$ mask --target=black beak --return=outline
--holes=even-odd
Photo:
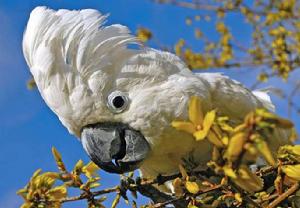
[[[120,123],[97,123],[99,124],[88,125],[83,128],[81,134],[81,141],[84,148],[92,161],[96,164],[102,169],[108,172],[113,173],[118,173],[118,174],[127,172],[132,171],[138,168],[141,162],[145,159],[150,148],[148,143],[144,137],[140,132],[135,130],[131,128],[127,125]]]

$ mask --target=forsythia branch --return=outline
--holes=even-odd
[[[194,136],[197,141],[207,139],[214,147],[212,154],[212,159],[208,164],[208,169],[199,171],[186,170],[184,161],[179,167],[180,173],[167,176],[159,176],[154,179],[133,178],[133,173],[121,177],[120,185],[95,191],[94,189],[100,186],[97,166],[92,162],[85,164],[80,159],[75,165],[73,169],[69,172],[63,161],[60,153],[54,148],[52,150],[59,172],[47,172],[43,173],[39,170],[35,172],[27,185],[17,193],[25,200],[21,208],[48,207],[59,208],[64,203],[82,200],[86,200],[89,207],[104,207],[103,202],[107,199],[102,195],[109,194],[117,194],[111,207],[116,207],[122,197],[128,204],[129,200],[127,193],[131,192],[133,197],[132,206],[136,207],[137,192],[151,199],[154,202],[142,207],[164,207],[171,204],[175,207],[185,207],[194,208],[209,205],[215,207],[264,207],[273,208],[280,204],[290,206],[298,198],[295,194],[299,190],[300,172],[300,146],[285,145],[280,147],[276,156],[276,162],[264,137],[277,128],[289,129],[293,128],[292,123],[262,109],[251,112],[246,116],[244,122],[235,126],[229,124],[229,118],[220,116],[216,110],[211,111],[204,115],[200,114],[201,104],[199,97],[192,97],[189,106],[190,121],[175,121],[171,124],[179,130],[186,131]],[[174,189],[172,194],[159,191],[156,187],[161,185],[170,180]],[[249,164],[255,164],[257,157],[262,157],[270,165],[256,166],[257,170],[253,171],[249,168]],[[68,196],[67,190],[72,187],[79,190],[81,194],[77,196]]]

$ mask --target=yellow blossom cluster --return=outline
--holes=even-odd
[[[180,56],[186,63],[190,69],[207,69],[214,66],[216,62],[217,61],[215,57],[214,57],[209,53],[197,53],[193,52],[190,48],[185,48],[185,41],[182,39],[180,39],[177,43],[174,48],[176,55]],[[202,35],[198,34],[198,38],[202,37],[200,36]],[[200,32],[198,31],[198,33],[202,33]]]
[[[289,164],[285,165],[281,165],[282,170],[286,175],[292,179],[297,180],[295,181],[300,181],[300,145],[293,146],[291,145],[287,145],[281,147],[278,152],[278,158],[287,163]]]
[[[214,147],[212,155],[212,160],[207,165],[216,171],[215,172],[228,178],[245,191],[252,193],[262,190],[264,184],[263,179],[250,170],[248,164],[255,164],[259,157],[263,158],[270,166],[276,166],[276,151],[275,147],[279,145],[276,140],[270,142],[266,136],[267,132],[271,132],[278,128],[287,129],[293,129],[293,124],[289,121],[279,117],[263,109],[259,109],[248,114],[245,118],[243,123],[235,126],[230,125],[229,118],[222,116],[217,116],[217,110],[211,110],[204,115],[202,109],[200,97],[192,97],[189,104],[189,121],[172,121],[173,127],[179,130],[185,131],[193,135],[197,141],[207,139]],[[298,166],[283,167],[284,172],[288,175],[292,171],[299,173]],[[193,193],[194,190],[200,190],[201,187],[195,188],[199,183],[185,183],[185,186],[190,186],[194,188],[186,187],[189,192]],[[287,150],[287,148],[292,148],[295,154],[299,154],[297,147],[291,147],[285,146],[280,151]],[[181,179],[180,183],[176,180],[177,185],[183,183]],[[289,151],[291,157],[294,155]]]
[[[228,0],[215,2],[211,1],[198,5],[197,3],[159,0],[160,3],[168,3],[188,8],[204,11],[194,16],[189,16],[185,18],[185,24],[194,30],[195,39],[200,42],[200,49],[195,50],[186,39],[182,38],[174,45],[175,53],[183,59],[190,69],[236,68],[249,67],[263,69],[262,74],[258,76],[258,80],[264,82],[268,81],[269,76],[264,75],[272,73],[272,77],[276,76],[286,80],[293,71],[300,66],[299,56],[300,52],[300,45],[299,18],[300,4],[296,0],[276,1],[254,1],[253,4],[238,0]],[[152,34],[149,30],[142,28],[137,31],[137,35],[144,43],[151,38]],[[231,13],[244,20],[244,24],[238,26],[238,28],[227,21]],[[210,25],[214,26],[219,38],[207,34],[201,27],[211,21]],[[235,34],[237,30],[243,30],[244,27],[252,31],[248,37],[243,37],[242,40]],[[250,40],[244,43],[245,38]]]
[[[274,58],[273,65],[273,69],[279,73],[282,77],[286,79],[288,77],[289,73],[292,69],[290,62],[290,51],[289,51],[287,42],[286,37],[291,33],[285,27],[281,26],[278,27],[273,29],[269,31],[269,34],[273,37],[272,44],[272,51]]]
[[[230,41],[232,38],[232,36],[229,30],[223,22],[218,22],[216,25],[216,29],[220,35],[221,36],[220,39],[219,43],[221,47],[221,53],[219,59],[220,64],[223,65],[233,58],[233,54],[232,47],[230,43]]]
[[[201,53],[195,53],[191,48],[187,48],[184,40],[180,39],[177,43],[174,48],[176,55],[182,57],[183,59],[191,69],[205,69],[225,66],[233,57],[233,52],[232,47],[230,43],[232,36],[229,30],[223,22],[218,22],[216,25],[216,31],[220,34],[220,38],[218,43],[210,42],[212,43],[207,43],[205,48],[205,52]],[[195,38],[199,39],[203,38],[203,34],[201,30],[197,29],[195,31]],[[218,53],[214,53],[214,51],[221,51]]]
[[[98,191],[93,190],[100,186],[97,172],[99,168],[92,162],[85,164],[81,159],[76,163],[72,170],[68,171],[59,152],[54,147],[52,151],[59,171],[41,173],[41,169],[35,172],[27,185],[17,193],[25,199],[22,208],[50,207],[60,208],[63,203],[73,201],[85,199],[89,208],[104,208],[103,202],[107,199],[98,195],[115,192],[116,196],[112,203],[111,207],[116,208],[122,198],[128,203],[126,191],[130,191],[135,199],[137,195],[137,191],[145,189],[144,185],[160,184],[161,178],[170,178],[164,181],[171,181],[175,192],[175,198],[162,203],[168,203],[185,199],[187,207],[196,208],[208,205],[215,207],[243,207],[252,203],[256,203],[263,207],[267,206],[270,202],[274,203],[274,196],[280,197],[285,190],[296,191],[299,187],[300,177],[300,145],[289,145],[281,146],[276,154],[279,141],[271,138],[273,132],[278,129],[293,130],[293,124],[289,121],[279,117],[263,109],[258,109],[250,113],[239,123],[232,124],[229,117],[220,114],[216,108],[204,113],[200,97],[192,96],[188,106],[189,119],[185,121],[176,120],[172,122],[172,126],[178,130],[187,132],[198,141],[206,140],[212,144],[211,160],[207,164],[207,169],[199,172],[189,167],[188,161],[184,161],[179,166],[181,176],[159,176],[156,180],[141,179],[137,181],[132,180],[133,173],[127,175],[128,181],[122,185]],[[263,159],[267,165],[254,171],[249,166],[255,164],[258,158]],[[80,190],[80,195],[73,197],[68,196],[68,188]],[[151,204],[143,207],[159,207],[160,203],[155,205]],[[295,139],[296,135],[291,133],[291,142]],[[136,207],[135,200],[132,207]]]
[[[48,208],[46,207],[60,208],[61,204],[60,199],[61,199],[67,196],[67,190],[64,185],[58,186],[54,186],[55,182],[59,177],[58,173],[48,172],[42,174],[40,169],[34,173],[27,186],[22,189],[18,191],[18,194],[22,196],[25,202],[20,208],[31,208],[35,207]]]
[[[18,194],[23,197],[24,201],[25,201],[21,208],[37,208],[35,207],[44,208],[60,208],[62,203],[65,201],[68,201],[67,194],[67,189],[71,187],[74,188],[78,188],[86,194],[88,195],[91,194],[91,189],[101,186],[98,182],[99,178],[96,172],[100,169],[92,161],[85,165],[82,160],[78,161],[71,172],[67,171],[67,170],[60,154],[54,147],[52,151],[54,157],[56,161],[59,172],[49,172],[41,173],[40,169],[35,172],[29,182],[24,188],[19,190]],[[103,207],[102,203],[104,199],[93,199],[93,194],[89,197],[94,200],[89,200],[89,208]],[[85,183],[80,175],[84,174],[87,179]]]

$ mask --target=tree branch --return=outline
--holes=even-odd
[[[295,183],[294,185],[281,195],[279,195],[272,203],[271,202],[267,208],[274,208],[278,205],[284,200],[292,194],[299,189],[299,183]]]

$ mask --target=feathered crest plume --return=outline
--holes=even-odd
[[[101,98],[96,94],[105,88],[105,83],[104,79],[112,79],[114,75],[123,63],[132,55],[138,53],[139,49],[133,50],[128,49],[128,44],[137,44],[136,38],[131,35],[127,27],[118,24],[107,26],[102,26],[105,22],[107,15],[103,15],[96,10],[88,9],[77,11],[72,11],[63,9],[56,11],[43,7],[37,7],[31,13],[23,39],[23,50],[25,58],[41,94],[46,102],[53,111],[58,115],[60,119],[69,129],[79,127],[76,123],[86,123],[83,119],[89,119],[91,105],[98,105]],[[80,100],[83,102],[74,102]]]

